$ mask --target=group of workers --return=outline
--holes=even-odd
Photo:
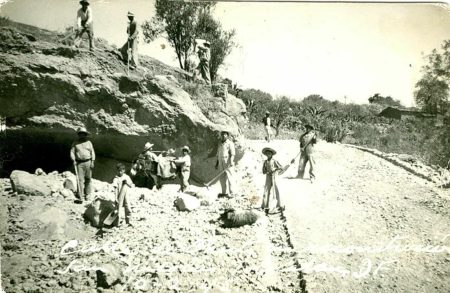
[[[147,180],[152,183],[146,187],[152,187],[161,188],[161,169],[164,168],[164,162],[169,163],[174,170],[180,181],[180,191],[184,192],[189,186],[191,163],[191,149],[187,146],[182,147],[181,152],[181,156],[174,157],[175,152],[172,148],[165,152],[161,152],[158,157],[153,150],[153,144],[147,142],[138,158],[132,165],[130,172],[131,178],[137,176],[138,172],[142,172]],[[78,201],[89,200],[91,193],[91,184],[92,172],[96,158],[93,144],[88,138],[89,133],[83,126],[77,130],[77,138],[73,143],[70,150],[70,157],[73,162],[77,178],[77,193]],[[235,155],[235,148],[234,144],[230,139],[230,135],[228,131],[221,131],[221,139],[217,149],[215,169],[220,173],[219,180],[222,188],[219,196],[226,197],[232,197],[235,195],[233,170]],[[116,197],[116,206],[124,206],[125,210],[125,221],[129,224],[130,213],[128,197],[126,193],[119,204],[119,193],[123,184],[134,186],[134,182],[125,173],[125,166],[121,162],[117,166],[117,175],[113,181],[114,190]]]
[[[189,68],[186,68],[191,74],[194,80],[197,78],[201,78],[207,84],[211,84],[210,65],[210,47],[211,45],[209,41],[197,39],[193,44],[197,51],[197,55],[198,61],[194,60],[196,58],[190,58],[190,64]],[[139,26],[132,12],[128,12],[127,16],[129,21],[128,23],[127,32],[128,38],[126,43],[119,49],[122,56],[122,60],[126,62],[130,67],[130,69],[136,69],[139,65],[138,51],[139,31]],[[88,0],[81,0],[80,3],[81,7],[77,13],[77,25],[74,43],[74,47],[79,47],[81,42],[82,35],[86,33],[88,35],[89,43],[89,49],[93,52],[95,48],[94,39],[93,14],[92,9]]]

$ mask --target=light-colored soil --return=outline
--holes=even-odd
[[[98,292],[96,272],[92,267],[105,264],[113,264],[125,271],[120,284],[114,285],[109,292],[131,291],[154,292],[301,292],[304,277],[308,292],[450,292],[450,246],[449,191],[435,188],[432,184],[374,155],[341,145],[320,142],[316,147],[317,181],[313,181],[288,178],[296,175],[297,162],[278,181],[285,210],[283,214],[264,216],[256,224],[235,229],[222,229],[216,220],[225,207],[229,205],[245,209],[260,204],[265,179],[261,169],[264,156],[260,153],[264,146],[271,145],[280,152],[275,156],[284,166],[298,153],[298,142],[291,140],[268,142],[261,141],[247,141],[246,151],[237,168],[237,178],[240,183],[240,196],[234,199],[220,199],[193,212],[178,212],[173,205],[178,185],[166,185],[160,193],[137,188],[133,190],[133,227],[106,230],[96,235],[97,229],[84,224],[81,215],[85,208],[63,198],[15,196],[11,193],[6,179],[1,179],[3,194],[0,198],[0,226],[2,250],[2,285],[6,292]],[[78,239],[78,246],[86,249],[77,253],[64,255],[61,249],[72,239]],[[219,188],[217,184],[209,189],[216,194]],[[70,263],[75,260],[77,265],[69,270]]]
[[[308,180],[292,179],[288,177],[296,175],[297,162],[279,181],[283,200],[286,207],[287,226],[307,283],[308,292],[450,292],[450,245],[449,190],[435,189],[432,184],[374,155],[340,145],[321,142],[316,147],[316,172],[317,180],[312,183]],[[298,141],[275,141],[270,144],[279,152],[276,157],[282,164],[287,164],[298,151]],[[262,142],[252,142],[250,147],[260,152],[262,146]],[[263,178],[259,177],[261,187]]]

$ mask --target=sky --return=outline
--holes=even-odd
[[[338,100],[359,103],[367,103],[368,98],[376,93],[392,96],[406,106],[414,105],[413,93],[415,84],[421,77],[421,67],[425,64],[424,55],[439,47],[443,41],[450,38],[450,7],[444,4],[352,3],[288,3],[218,2],[213,15],[222,23],[224,29],[236,29],[236,46],[219,72],[224,77],[228,77],[242,88],[256,88],[277,96],[284,95],[294,99],[300,99],[312,94],[319,94],[330,100]],[[13,20],[53,30],[61,30],[75,23],[76,12],[79,6],[76,0],[1,0],[0,14]],[[101,37],[118,46],[122,45],[126,39],[127,11],[135,12],[137,21],[149,20],[154,14],[154,0],[91,0],[94,17],[95,35]],[[179,66],[173,50],[162,37],[149,44],[142,44],[140,53],[150,55],[170,65]]]

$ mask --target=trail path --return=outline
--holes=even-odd
[[[353,148],[321,142],[316,146],[317,180],[311,184],[309,180],[289,179],[290,175],[295,177],[299,159],[279,180],[279,184],[286,209],[285,214],[289,233],[307,282],[306,287],[309,292],[450,292],[450,243],[449,192],[436,190],[427,182],[380,158]],[[283,165],[288,163],[298,151],[298,142],[284,140],[269,143],[278,151],[276,157]],[[261,149],[268,144],[263,141],[248,141],[249,148],[260,153]],[[258,175],[255,179],[255,184],[261,194],[264,183],[264,175]]]

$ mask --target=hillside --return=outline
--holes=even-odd
[[[2,138],[2,155],[15,158],[5,162],[5,174],[19,168],[33,172],[38,166],[49,172],[55,170],[63,171],[70,167],[67,155],[77,127],[84,126],[92,133],[91,137],[99,157],[131,162],[142,149],[145,142],[150,141],[155,144],[155,149],[180,148],[185,145],[189,145],[202,168],[196,168],[195,176],[199,181],[210,178],[208,172],[201,173],[210,162],[207,155],[214,153],[219,131],[227,129],[238,138],[240,132],[238,123],[243,123],[242,115],[245,111],[245,105],[233,96],[225,94],[216,97],[210,87],[189,83],[186,72],[168,66],[150,57],[143,56],[141,68],[127,74],[127,66],[120,58],[118,50],[100,39],[95,53],[83,48],[73,48],[62,43],[63,35],[2,19],[0,30],[0,116],[5,117],[8,130]]]

